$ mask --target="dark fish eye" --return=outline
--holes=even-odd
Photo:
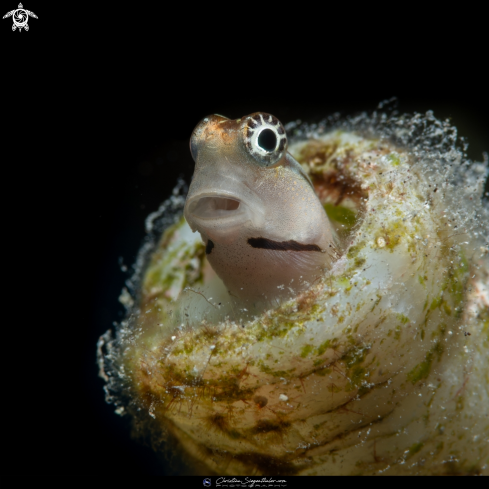
[[[277,118],[269,114],[261,113],[256,113],[244,118],[243,117],[244,137],[244,142],[250,154],[260,166],[269,167],[276,165],[282,158],[286,150],[287,144],[287,140],[284,127]]]
[[[275,132],[272,130],[267,128],[262,130],[258,136],[257,141],[258,146],[267,152],[271,152],[276,149],[277,143],[277,138]]]

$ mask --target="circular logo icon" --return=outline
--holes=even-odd
[[[17,28],[21,28],[26,26],[28,21],[28,15],[25,9],[18,9],[16,10],[15,10],[12,16],[13,17],[13,21]]]
[[[211,479],[209,478],[204,478],[203,483],[204,487],[210,487],[211,485]]]

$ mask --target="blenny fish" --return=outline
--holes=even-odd
[[[185,218],[193,231],[199,232],[206,246],[207,259],[233,296],[256,301],[293,296],[321,277],[329,270],[336,251],[336,237],[324,209],[315,192],[312,182],[301,166],[287,151],[287,138],[284,127],[274,116],[264,113],[255,113],[234,121],[217,114],[203,119],[194,130],[190,142],[191,152],[196,164],[184,211]]]

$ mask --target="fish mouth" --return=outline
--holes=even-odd
[[[264,220],[264,211],[256,198],[250,198],[242,192],[232,192],[219,189],[196,193],[187,200],[184,214],[187,221],[193,231],[198,231],[214,239],[229,240],[236,239],[246,226],[262,228]]]
[[[219,220],[239,217],[237,216],[243,213],[243,204],[237,197],[228,195],[218,194],[212,194],[210,195],[202,195],[194,198],[189,202],[188,209],[189,214],[201,220],[212,220],[217,219]]]

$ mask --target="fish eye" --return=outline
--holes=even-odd
[[[267,129],[262,130],[258,136],[257,141],[258,146],[267,152],[271,152],[276,149],[277,143],[277,138],[274,131],[270,129],[266,128]]]
[[[256,113],[244,118],[244,139],[246,147],[249,152],[260,166],[267,167],[273,166],[281,160],[286,150],[287,144],[287,140],[284,127],[277,118],[269,114],[261,113]]]

